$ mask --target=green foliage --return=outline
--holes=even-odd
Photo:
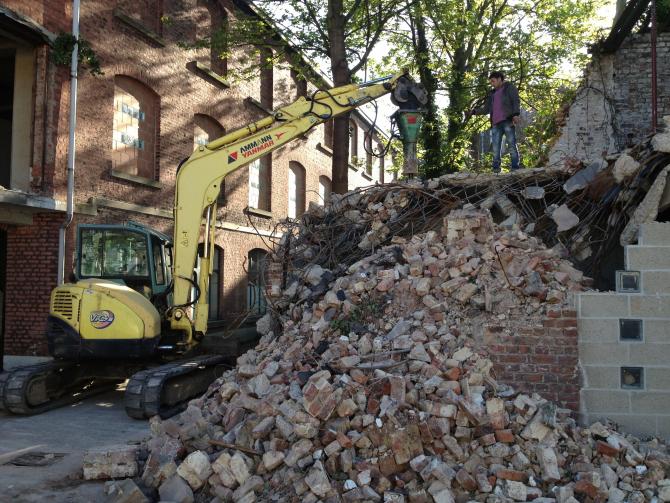
[[[572,89],[572,85],[559,77],[566,66],[582,67],[588,58],[584,47],[596,38],[596,29],[590,22],[602,0],[518,0],[514,2],[503,0],[419,0],[423,9],[414,9],[406,19],[399,19],[390,29],[390,49],[379,65],[384,69],[417,64],[415,28],[420,24],[416,16],[421,15],[430,39],[428,60],[424,63],[438,80],[437,101],[444,111],[440,118],[443,136],[439,156],[441,166],[425,166],[424,175],[435,176],[457,169],[479,170],[488,159],[476,161],[471,152],[471,141],[477,133],[488,128],[488,118],[479,116],[470,117],[466,112],[482,104],[489,87],[487,76],[492,70],[502,70],[520,91],[523,109],[530,113],[533,123],[525,128],[523,141],[520,145],[524,166],[535,166],[544,161],[550,140],[556,131],[555,114]]]
[[[101,69],[99,60],[89,43],[84,39],[80,37],[78,41],[71,33],[67,33],[61,32],[54,41],[51,54],[55,65],[69,67],[71,63],[72,53],[74,47],[78,42],[78,61],[80,66],[88,70],[91,75],[95,76],[104,74]]]

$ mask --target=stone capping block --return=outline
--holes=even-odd
[[[618,294],[615,292],[590,292],[584,293],[578,295],[578,314],[580,318],[618,318],[630,316],[629,309],[629,294]]]
[[[650,246],[630,245],[625,247],[625,264],[627,270],[637,270],[641,271],[658,270],[666,270],[670,269],[670,245],[666,246]]]
[[[147,28],[138,21],[122,12],[118,7],[113,12],[114,17],[127,26],[133,29],[160,47],[164,47],[167,45],[165,40],[153,31]]]
[[[201,77],[219,87],[226,89],[231,87],[230,83],[226,78],[219,74],[213,71],[211,68],[204,64],[197,61],[193,61],[189,63],[186,66],[192,68],[192,71]]]

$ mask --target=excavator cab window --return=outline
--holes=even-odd
[[[123,229],[82,228],[80,238],[81,248],[80,271],[79,277],[86,278],[94,277],[110,279],[144,278],[149,279],[149,265],[147,236],[141,233]]]

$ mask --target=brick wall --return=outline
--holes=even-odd
[[[186,50],[176,44],[209,34],[213,9],[200,0],[123,2],[93,0],[81,3],[81,33],[99,57],[104,75],[94,77],[84,71],[79,73],[75,189],[76,214],[66,241],[66,280],[71,272],[75,241],[75,230],[77,223],[121,223],[133,220],[171,235],[173,219],[150,215],[156,210],[173,211],[176,169],[180,161],[192,153],[196,113],[221,125],[227,133],[266,116],[266,112],[253,102],[280,105],[292,102],[302,92],[295,75],[284,65],[276,65],[262,95],[260,77],[223,85],[199,73],[193,63],[212,64],[209,49]],[[219,208],[218,220],[223,226],[215,237],[222,254],[222,318],[235,321],[244,313],[247,301],[247,259],[250,249],[268,247],[269,238],[256,235],[255,228],[267,235],[288,214],[288,164],[295,161],[305,168],[306,208],[310,202],[319,202],[319,177],[332,178],[329,151],[318,146],[325,144],[325,126],[319,126],[303,137],[272,153],[270,215],[248,214],[248,171],[244,168],[225,178],[226,204]],[[45,353],[44,334],[50,290],[56,285],[58,228],[64,219],[63,213],[36,216],[33,224],[25,227],[8,226],[7,298],[14,299],[8,308],[5,337],[8,354]],[[31,191],[64,202],[66,195],[66,167],[68,136],[69,82],[67,68],[55,67],[44,46],[36,50]],[[129,77],[148,93],[155,93],[160,104],[157,123],[155,176],[137,179],[112,173],[112,141],[115,82],[117,76]],[[3,4],[55,33],[70,30],[71,3],[30,0]],[[234,22],[236,13],[231,0],[222,0],[215,17]],[[380,179],[379,172],[370,177],[350,169],[351,186],[369,185]],[[142,206],[138,211],[124,211],[105,205],[104,200]],[[246,54],[236,49],[225,65],[232,71]],[[147,15],[160,11],[169,22],[153,24]],[[138,30],[118,15],[119,11],[145,27]],[[368,128],[359,117],[359,135]],[[307,92],[311,94],[316,88],[309,82]],[[228,230],[236,224],[240,230]],[[268,96],[271,87],[275,96]]]
[[[7,226],[7,268],[5,306],[5,351],[9,354],[46,355],[46,324],[51,290],[56,285],[58,245],[58,231],[62,218],[61,214],[43,213],[34,215],[34,226]]]
[[[535,392],[565,408],[577,412],[579,408],[579,397],[580,381],[578,367],[578,344],[576,311],[572,309],[552,310],[540,325],[524,327],[513,333],[506,331],[500,326],[488,326],[484,328],[484,343],[494,364],[496,376],[500,382],[510,384],[517,390],[531,393]]]
[[[614,54],[595,54],[585,73],[584,80],[569,111],[569,116],[558,140],[550,151],[550,164],[561,164],[565,158],[577,158],[584,161],[597,161],[607,154],[619,151],[642,139],[651,132],[651,54],[649,33],[629,36]],[[658,38],[657,54],[658,76],[658,118],[670,114],[670,83],[662,76],[670,74],[670,33],[661,33]]]

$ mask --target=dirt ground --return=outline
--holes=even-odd
[[[35,416],[23,417],[0,412],[0,454],[36,445],[45,444],[37,450],[38,456],[31,456],[32,461],[46,459],[52,462],[46,466],[18,466],[7,464],[0,466],[0,503],[31,503],[35,502],[70,503],[103,501],[103,482],[85,482],[82,477],[82,454],[89,448],[138,442],[149,435],[148,422],[128,418],[123,407],[123,388],[98,395],[66,407]],[[5,357],[5,368],[22,363],[33,363]]]

